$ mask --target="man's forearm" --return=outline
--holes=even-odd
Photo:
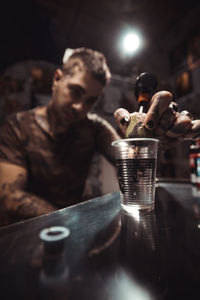
[[[4,185],[4,188],[1,189],[0,194],[0,205],[1,211],[2,211],[9,216],[11,216],[15,219],[25,219],[38,216],[52,212],[56,210],[57,208],[43,199],[37,196],[22,190],[16,189],[11,191],[8,187],[6,189]]]

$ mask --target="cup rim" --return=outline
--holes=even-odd
[[[159,141],[158,139],[154,138],[123,138],[125,139],[120,139],[116,140],[111,143],[112,146],[116,146],[120,143],[122,142],[126,142],[127,140],[127,142],[136,141],[145,141],[154,142],[158,143]]]

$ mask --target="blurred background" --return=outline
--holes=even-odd
[[[172,92],[180,110],[189,110],[195,118],[200,118],[200,0],[185,1],[177,0],[160,1],[156,0],[45,0],[14,1],[8,0],[1,4],[0,15],[1,52],[0,59],[0,124],[9,113],[48,103],[51,95],[52,76],[56,68],[61,65],[66,48],[88,47],[103,52],[105,55],[112,74],[111,82],[105,91],[100,102],[95,106],[94,111],[103,116],[114,126],[113,117],[113,111],[121,106],[132,112],[137,108],[134,93],[135,78],[142,72],[150,72],[155,74],[159,81],[158,90],[165,89]],[[189,180],[189,161],[188,156],[190,143],[188,141],[159,154],[158,177],[173,178],[177,180]],[[114,179],[112,185],[109,179],[115,177],[113,170],[101,156],[94,157],[94,163],[89,180],[94,196],[119,189]]]

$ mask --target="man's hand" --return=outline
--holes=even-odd
[[[192,116],[188,111],[177,112],[177,104],[173,102],[173,97],[171,93],[166,91],[160,91],[153,96],[150,102],[150,107],[147,114],[129,113],[126,109],[120,108],[114,112],[114,117],[120,129],[124,136],[126,136],[128,126],[129,126],[133,117],[135,118],[136,114],[137,114],[139,119],[141,115],[142,122],[147,130],[152,136],[157,138],[161,141],[164,146],[170,146],[170,144],[184,139],[185,138],[195,138],[200,135],[200,120],[193,120]]]

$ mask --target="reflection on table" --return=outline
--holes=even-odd
[[[140,300],[153,299],[198,299],[200,280],[200,192],[187,183],[158,183],[156,190],[156,203],[154,211],[135,211],[132,215],[121,210],[120,199],[120,193],[109,194],[74,206],[63,209],[45,216],[34,218],[24,222],[11,225],[0,229],[0,291],[1,299],[52,299],[123,300],[136,299]],[[44,247],[44,243],[39,239],[39,233],[44,229],[52,226],[63,226],[69,228],[70,232],[62,249],[54,253],[47,253]]]

